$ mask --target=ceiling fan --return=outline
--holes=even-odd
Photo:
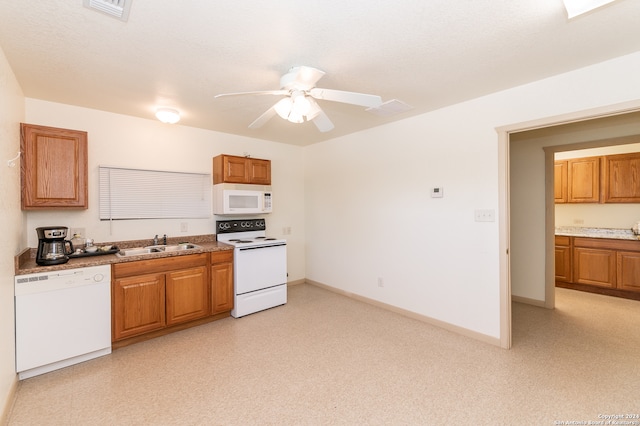
[[[282,76],[280,80],[281,89],[277,90],[230,93],[216,95],[215,98],[227,96],[248,95],[276,95],[284,97],[251,123],[248,127],[255,129],[260,127],[277,114],[284,119],[294,123],[301,123],[305,121],[312,121],[321,132],[326,132],[333,129],[334,125],[315,100],[324,100],[356,105],[372,108],[379,107],[382,103],[381,96],[337,90],[319,88],[314,86],[326,72],[307,66],[299,66],[290,69],[288,73]]]

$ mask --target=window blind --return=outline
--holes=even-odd
[[[211,175],[207,174],[161,171],[133,169],[104,166],[99,166],[99,178],[100,220],[164,219],[173,218],[211,218]]]

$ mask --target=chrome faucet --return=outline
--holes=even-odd
[[[153,239],[153,245],[158,245],[158,236],[157,233]]]

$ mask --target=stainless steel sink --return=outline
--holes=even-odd
[[[124,257],[137,256],[161,253],[165,252],[182,251],[197,249],[201,248],[201,246],[195,244],[187,243],[171,245],[157,245],[124,249],[115,254],[119,257]]]

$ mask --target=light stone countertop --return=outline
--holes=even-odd
[[[640,240],[640,235],[635,235],[631,229],[603,228],[573,227],[565,226],[563,227],[555,227],[555,235],[580,237],[613,239],[628,240]]]
[[[36,265],[35,258],[38,250],[34,248],[27,248],[15,257],[15,275],[20,275],[78,268],[151,259],[179,256],[202,253],[226,250],[233,250],[233,246],[221,242],[217,242],[215,234],[207,235],[169,238],[167,240],[167,244],[171,245],[186,241],[200,246],[200,248],[181,251],[162,252],[137,256],[119,257],[114,254],[110,254],[71,258],[67,263],[47,266]],[[138,247],[142,247],[151,245],[150,240],[131,240],[127,241],[95,243],[96,246],[110,245],[118,247],[120,249]]]

